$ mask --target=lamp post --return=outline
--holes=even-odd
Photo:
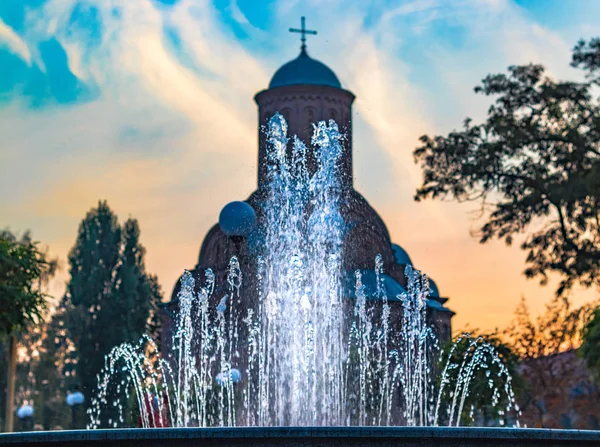
[[[76,429],[76,414],[78,406],[84,403],[85,399],[84,395],[81,392],[77,391],[72,393],[67,392],[66,401],[67,405],[71,408],[72,418],[71,425],[71,429]]]
[[[228,383],[229,379],[233,385],[240,382],[242,377],[240,371],[235,368],[231,368],[228,373],[226,372],[220,372],[216,377],[216,381],[219,386],[224,386]]]
[[[240,201],[236,201],[228,204],[223,208],[219,216],[219,225],[221,229],[230,239],[233,242],[237,256],[241,259],[242,253],[241,246],[243,241],[251,234],[256,225],[256,215],[254,209],[248,203]]]
[[[16,411],[16,415],[21,422],[21,424],[25,429],[26,431],[30,431],[33,427],[33,420],[34,410],[33,406],[25,403]]]

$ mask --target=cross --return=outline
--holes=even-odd
[[[302,44],[301,47],[301,51],[304,52],[306,51],[306,34],[316,35],[318,31],[311,30],[307,30],[305,27],[305,18],[303,15],[301,18],[301,29],[291,28],[290,27],[289,32],[292,32],[301,33],[301,40]]]

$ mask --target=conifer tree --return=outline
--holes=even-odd
[[[145,248],[141,245],[139,223],[134,219],[128,219],[121,228],[116,216],[107,203],[101,201],[96,208],[89,211],[80,225],[76,242],[69,256],[71,278],[67,287],[67,293],[74,307],[69,320],[69,334],[76,347],[78,356],[77,377],[86,398],[90,398],[96,391],[97,377],[104,365],[104,357],[113,347],[125,342],[136,343],[142,334],[146,332],[154,308],[161,297],[154,278],[146,273],[144,260]]]

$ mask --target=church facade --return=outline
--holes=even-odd
[[[289,126],[288,135],[297,135],[309,148],[314,124],[320,121],[334,119],[345,136],[339,170],[342,188],[341,212],[347,229],[343,242],[343,272],[351,279],[356,270],[361,271],[367,292],[376,290],[374,270],[376,256],[381,255],[385,274],[384,281],[388,296],[395,296],[401,293],[406,285],[405,268],[413,263],[405,250],[391,241],[388,230],[383,220],[367,201],[353,186],[352,121],[352,106],[355,96],[351,91],[344,89],[334,72],[324,64],[310,57],[306,49],[303,25],[302,46],[299,56],[280,67],[273,76],[267,89],[259,91],[254,98],[258,107],[258,187],[245,201],[256,210],[258,226],[263,220],[260,203],[265,196],[267,184],[267,134],[261,130],[277,111],[284,116]],[[251,277],[256,268],[251,243],[243,238],[227,236],[218,223],[210,229],[201,245],[197,264],[191,272],[199,278],[208,267],[215,273],[217,284],[226,283],[227,269],[232,256],[237,256],[245,277]],[[427,302],[428,317],[441,342],[449,340],[452,332],[451,321],[454,313],[444,305],[448,299],[441,296],[435,282],[430,280],[431,294]],[[162,337],[163,353],[171,351],[169,345],[177,312],[177,294],[180,287],[177,283],[172,294],[171,301],[164,304],[162,316],[163,333]],[[307,156],[307,168],[311,174],[316,170],[316,162],[309,149]],[[350,301],[354,298],[354,287],[348,286],[344,293]]]

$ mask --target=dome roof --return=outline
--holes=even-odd
[[[440,295],[439,290],[435,282],[430,278],[428,278],[429,286],[431,291],[430,296],[430,297],[435,298],[440,298]]]
[[[397,264],[406,265],[413,265],[411,260],[408,254],[403,248],[396,244],[392,244],[392,248],[394,256],[395,261]]]
[[[429,299],[429,297],[426,301],[426,306],[437,311],[442,312],[449,312],[453,314],[455,313],[446,307],[441,303],[435,299]]]
[[[270,82],[269,88],[292,85],[324,85],[339,88],[341,88],[341,84],[334,72],[324,64],[308,56],[305,50],[302,50],[299,56],[295,59],[286,63],[277,70]]]
[[[371,300],[376,300],[381,298],[378,296],[377,273],[373,270],[359,270],[361,275],[361,281],[364,288],[364,294],[366,299]],[[400,296],[407,290],[393,278],[385,274],[383,274],[381,278],[383,288],[382,293],[383,291],[389,301],[400,301],[399,295]],[[344,277],[343,282],[344,292],[346,296],[356,300],[356,276],[355,271],[347,271]]]

